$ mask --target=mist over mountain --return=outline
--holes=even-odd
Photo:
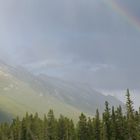
[[[0,0],[0,61],[0,92],[0,106],[2,114],[10,116],[18,113],[20,117],[25,111],[34,112],[38,112],[42,114],[52,108],[56,110],[56,114],[62,113],[73,116],[71,112],[75,112],[74,116],[78,116],[79,112],[84,112],[90,115],[95,113],[95,109],[98,108],[103,112],[103,105],[105,100],[109,101],[111,105],[116,105],[124,103],[125,91],[128,87],[129,88],[136,104],[135,108],[139,107],[140,76],[140,38],[140,22],[139,2],[135,0],[133,2],[130,0],[77,0],[55,0],[51,1],[47,0],[26,0],[22,1],[16,0]]]
[[[7,0],[0,0],[0,30],[1,28],[0,37],[0,58],[12,65],[20,65],[27,68],[35,73],[44,73],[48,75],[72,81],[83,81],[86,83],[92,84],[96,89],[117,90],[123,90],[127,88],[139,90],[140,79],[138,75],[140,75],[140,65],[139,60],[140,44],[139,35],[140,37],[139,27],[135,27],[132,23],[139,21],[139,1],[123,0],[125,1],[118,0],[118,9],[110,6],[110,0],[98,0],[88,1],[84,0],[80,1],[70,0],[66,1],[62,0],[54,0],[53,2],[48,0],[26,0],[22,1],[14,0],[14,2]],[[121,13],[126,13],[126,17]]]
[[[19,67],[13,67],[2,62],[0,64],[0,110],[6,112],[7,114],[11,114],[11,116],[18,115],[22,116],[26,111],[31,112],[38,112],[43,115],[45,113],[50,109],[54,109],[57,115],[62,114],[62,113],[73,118],[76,118],[80,112],[83,112],[89,115],[93,115],[96,111],[97,107],[102,112],[104,109],[104,102],[107,101],[112,105],[116,106],[124,104],[113,96],[106,96],[99,92],[95,90],[90,86],[85,84],[77,83],[73,83],[53,77],[48,76],[44,74],[36,75],[32,74],[32,73],[27,71],[25,68]]]

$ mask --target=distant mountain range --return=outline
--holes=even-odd
[[[104,102],[107,101],[112,105],[116,106],[119,105],[123,105],[123,103],[114,97],[112,96],[106,96],[97,91],[96,91],[91,87],[88,85],[84,84],[67,82],[57,78],[47,76],[47,75],[43,74],[37,75],[37,76],[29,72],[25,69],[21,67],[17,67],[17,68],[10,66],[2,62],[0,62],[0,120],[4,120],[4,119],[8,120],[14,116],[18,115],[21,117],[27,112],[35,113],[36,112],[43,116],[43,114],[48,112],[49,109],[53,109],[57,116],[60,114],[63,114],[74,119],[82,112],[83,112],[89,115],[93,115],[95,112],[97,108],[102,112],[104,109]]]

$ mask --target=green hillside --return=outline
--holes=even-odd
[[[0,110],[4,116],[6,113],[9,119],[12,115],[12,117],[18,116],[22,117],[26,112],[33,113],[37,112],[42,116],[46,113],[51,109],[53,109],[56,114],[54,115],[58,116],[61,114],[63,114],[69,117],[74,119],[78,119],[79,114],[82,112],[86,113],[88,115],[92,115],[95,113],[96,109],[97,108],[101,110],[101,113],[104,109],[104,103],[107,99],[111,104],[112,105],[118,105],[122,104],[120,101],[113,97],[103,95],[100,93],[87,86],[79,84],[75,84],[68,82],[55,78],[49,77],[45,75],[36,76],[21,68],[14,68],[10,66],[4,64],[0,65]]]
[[[43,94],[39,93],[32,88],[26,83],[22,81],[21,81],[12,75],[3,71],[0,71],[0,109],[4,111],[13,116],[20,115],[18,116],[23,116],[26,112],[30,112],[33,113],[38,112],[42,115],[44,115],[44,113],[48,112],[50,108],[53,108],[55,110],[56,114],[57,115],[61,113],[63,113],[67,115],[73,117],[77,117],[75,116],[79,115],[80,111],[64,103],[57,100],[51,96],[47,95],[46,93],[45,97]],[[74,112],[74,114],[73,114],[70,112]]]

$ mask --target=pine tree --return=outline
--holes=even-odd
[[[126,103],[127,115],[127,120],[128,134],[128,138],[131,140],[136,140],[137,136],[136,131],[136,125],[134,117],[134,113],[133,102],[130,97],[130,93],[128,88],[127,91],[126,95],[127,99]]]
[[[47,119],[46,115],[44,115],[43,126],[43,139],[46,140],[47,140]]]
[[[58,140],[67,140],[68,138],[68,123],[65,117],[61,115],[60,116],[60,117],[58,121]]]
[[[89,140],[93,140],[95,136],[94,135],[94,126],[92,121],[90,117],[89,116],[87,123],[87,139]]]
[[[27,112],[25,118],[22,119],[21,128],[21,140],[31,140],[30,127],[31,123],[30,118]]]
[[[12,130],[11,134],[13,139],[17,140],[21,140],[21,123],[18,117],[17,118],[13,120],[12,124],[10,129]]]
[[[99,112],[97,108],[96,112],[95,121],[95,140],[101,140],[101,131],[100,128],[101,130],[101,125]]]
[[[58,128],[57,126],[58,132],[58,140],[75,140],[76,139],[75,130],[74,124],[72,120],[70,120],[62,115],[60,115],[60,117],[58,121]]]
[[[8,123],[5,123],[1,124],[1,135],[0,136],[1,140],[7,140],[13,138],[11,136],[10,125]]]
[[[69,120],[68,127],[68,140],[76,140],[76,132],[75,127],[73,121],[74,120]]]
[[[111,140],[111,118],[109,104],[106,100],[105,105],[105,110],[103,114],[103,120],[104,134],[104,140]]]
[[[82,113],[79,118],[78,127],[78,140],[86,140],[88,136],[87,127],[87,120],[86,116]]]
[[[57,122],[54,116],[53,110],[50,110],[47,117],[47,129],[46,127],[47,133],[46,131],[47,135],[47,140],[57,140]]]
[[[43,130],[43,125],[41,120],[38,115],[38,113],[34,113],[36,114],[32,117],[31,115],[30,118],[31,116],[30,121],[31,121],[30,132],[32,136],[33,137],[38,140],[42,140],[43,138],[43,133],[42,128]]]
[[[116,136],[118,140],[123,140],[127,139],[127,133],[126,126],[126,122],[125,124],[126,120],[125,117],[123,115],[121,106],[119,106],[116,111],[115,113],[116,115],[115,114],[116,118]]]
[[[117,133],[116,128],[117,130],[116,120],[116,116],[114,106],[112,108],[111,121],[111,140],[117,140]]]
[[[135,122],[136,126],[135,125],[137,134],[136,136],[137,138],[135,139],[140,139],[140,119],[139,112],[137,111],[135,111],[134,118],[135,118]]]
[[[26,113],[26,116],[22,119],[21,120],[17,117],[18,118],[13,119],[13,121],[9,123],[0,123],[0,140],[139,140],[140,138],[140,108],[138,111],[134,110],[133,103],[130,98],[130,95],[129,90],[127,90],[126,113],[123,113],[121,105],[115,109],[113,106],[111,111],[108,102],[105,102],[105,109],[103,113],[103,117],[101,120],[100,117],[98,109],[95,116],[92,120],[89,116],[88,120],[87,117],[82,113],[79,118],[76,129],[73,122],[73,121],[64,116],[61,115],[59,119],[56,119],[52,110],[50,110],[46,118],[46,116],[45,115],[43,120],[39,117],[37,113],[35,115]]]
[[[134,119],[134,115],[133,102],[130,97],[130,93],[128,88],[127,90],[126,97],[127,98],[126,105],[127,112],[127,116],[129,120],[132,119]]]

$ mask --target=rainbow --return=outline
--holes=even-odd
[[[104,0],[106,1],[108,5],[110,5],[111,8],[117,12],[126,20],[138,30],[140,31],[140,19],[135,15],[134,15],[132,11],[131,11],[120,3],[118,0]]]

